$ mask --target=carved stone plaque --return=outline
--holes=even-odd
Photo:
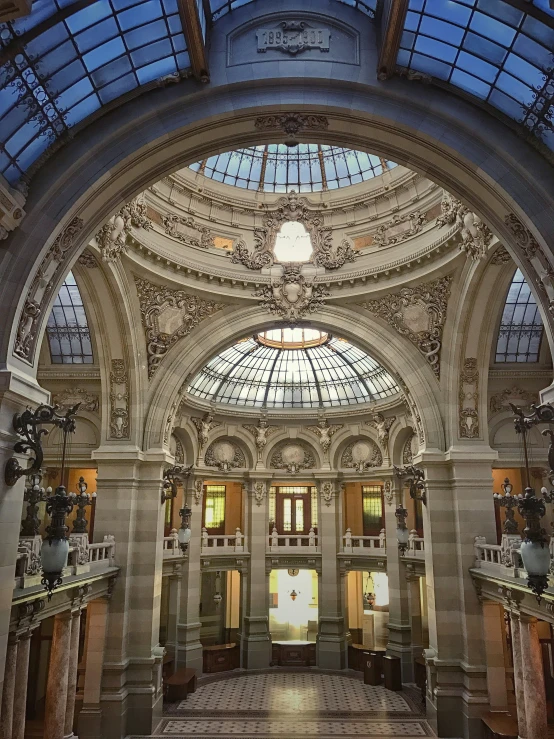
[[[284,21],[274,28],[261,28],[256,31],[258,53],[264,53],[269,49],[282,51],[289,54],[294,55],[310,49],[318,49],[323,52],[329,52],[330,30],[323,28],[314,28],[303,22],[289,21]]]

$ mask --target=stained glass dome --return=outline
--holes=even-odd
[[[260,145],[219,154],[191,165],[190,169],[214,180],[246,189],[268,192],[284,193],[289,191],[310,192],[335,189],[363,182],[382,174],[385,170],[393,168],[396,164],[375,155],[341,147],[302,143],[295,147],[289,147],[283,144]]]
[[[311,329],[294,328],[270,331],[240,341],[218,354],[194,378],[187,389],[191,395],[217,403],[250,407],[285,408],[297,407],[302,408],[327,407],[366,403],[395,395],[399,390],[393,377],[378,363],[363,351],[345,340]]]

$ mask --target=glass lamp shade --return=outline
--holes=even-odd
[[[525,569],[530,576],[547,576],[550,568],[550,553],[548,545],[540,542],[524,540],[521,544],[520,553]]]
[[[409,530],[407,527],[401,528],[402,527],[397,527],[396,531],[398,543],[402,545],[406,545],[409,540]]]
[[[66,566],[69,552],[69,542],[67,538],[47,540],[46,538],[42,543],[41,552],[41,561],[43,576],[42,581],[46,588],[49,594],[49,599],[54,588],[61,584],[62,580],[61,575],[63,570]]]
[[[186,549],[190,541],[192,533],[190,528],[184,528],[180,527],[178,530],[178,538],[179,544],[182,549]]]

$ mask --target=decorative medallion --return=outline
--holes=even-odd
[[[403,288],[398,292],[373,300],[366,301],[359,304],[386,321],[399,333],[407,338],[415,345],[428,361],[437,377],[440,378],[440,354],[443,328],[445,323],[452,276],[447,276],[418,286]]]
[[[515,240],[517,245],[527,259],[530,260],[538,254],[544,257],[541,247],[532,234],[524,225],[515,214],[508,214],[505,218],[505,222]]]
[[[372,467],[376,467],[381,466],[383,462],[382,453],[374,442],[369,439],[360,439],[351,442],[346,446],[342,454],[341,459],[340,466],[344,468],[354,468],[361,473]]]
[[[310,210],[308,198],[300,197],[294,190],[278,200],[276,205],[267,210],[264,216],[261,228],[255,229],[254,234],[255,248],[250,252],[243,240],[236,244],[231,255],[231,262],[242,264],[252,270],[258,270],[275,264],[274,247],[277,236],[284,223],[295,222],[302,224],[310,236],[313,251],[310,261],[317,266],[332,270],[338,269],[346,263],[355,261],[357,254],[345,239],[336,249],[332,246],[332,228],[324,225],[323,214],[318,210]]]
[[[276,449],[272,453],[269,466],[274,469],[285,469],[289,474],[294,474],[303,469],[311,469],[316,466],[314,457],[307,445],[304,445],[299,442],[293,443],[286,441],[279,444]]]
[[[243,452],[237,445],[226,439],[218,439],[211,444],[207,449],[204,461],[207,466],[217,467],[221,471],[226,472],[235,468],[247,468],[245,456]]]
[[[263,286],[254,292],[254,297],[261,298],[260,306],[271,314],[279,317],[288,323],[293,324],[306,315],[321,309],[324,304],[324,299],[331,293],[322,285],[314,285],[314,278],[306,278],[299,267],[289,266],[284,268],[281,278],[272,282],[271,286]]]
[[[335,492],[334,484],[331,482],[324,482],[320,484],[320,493],[323,500],[326,506],[328,507],[331,505]]]
[[[181,338],[188,335],[191,331],[205,319],[226,307],[225,304],[191,295],[182,290],[172,290],[166,287],[161,287],[141,278],[135,277],[147,347],[149,379],[153,376],[163,358],[171,347]]]

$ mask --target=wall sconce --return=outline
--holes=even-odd
[[[188,466],[180,465],[176,465],[167,468],[164,472],[162,478],[161,502],[162,506],[166,501],[177,498],[177,488],[178,482],[183,482],[189,478],[193,468],[193,465]]]
[[[420,500],[425,506],[427,502],[425,480],[425,473],[423,469],[410,465],[403,468],[394,465],[394,472],[403,482],[408,484],[410,497],[414,500]]]
[[[298,593],[293,589],[290,593],[290,597],[293,602],[295,601],[298,595]]]
[[[409,531],[405,521],[407,517],[408,513],[407,509],[400,505],[395,509],[395,515],[397,519],[397,527],[396,531],[398,543],[398,548],[402,556],[404,555],[408,547],[409,537]]]
[[[42,436],[49,432],[41,426],[50,425],[60,428],[64,434],[64,456],[66,435],[75,431],[75,415],[81,404],[79,403],[67,410],[64,416],[58,415],[59,406],[39,405],[35,410],[29,409],[20,414],[15,414],[13,421],[13,427],[19,438],[14,447],[15,453],[24,454],[31,452],[34,456],[31,460],[31,465],[25,468],[21,467],[17,458],[13,457],[8,460],[5,469],[5,481],[8,486],[13,486],[20,477],[39,473],[44,459],[41,440]]]

